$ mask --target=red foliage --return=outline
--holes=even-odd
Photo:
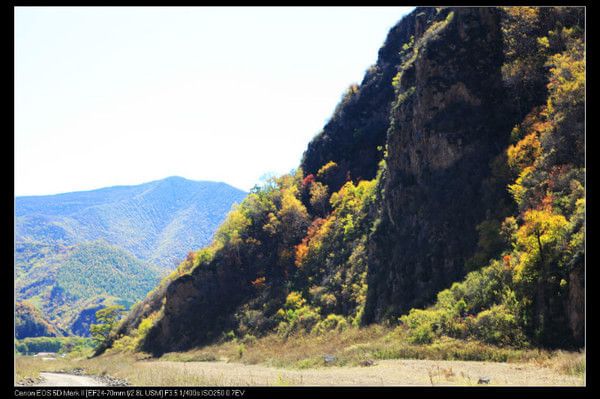
[[[302,182],[302,186],[305,187],[311,184],[315,181],[315,177],[313,174],[309,174],[304,178]]]
[[[264,277],[258,277],[258,278],[251,282],[251,283],[253,286],[253,287],[258,289],[264,287],[265,285],[266,278]]]
[[[325,223],[325,219],[321,218],[316,218],[311,224],[307,230],[307,234],[302,240],[295,248],[295,264],[297,267],[301,267],[302,261],[306,256],[308,252],[308,248],[310,240],[314,237],[321,226]]]
[[[503,258],[504,266],[506,269],[510,269],[511,267],[510,260],[511,262],[511,256],[509,255],[505,255]]]
[[[548,193],[542,200],[542,201],[538,209],[545,210],[551,212],[554,199],[553,195],[552,193]]]

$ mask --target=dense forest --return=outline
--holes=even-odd
[[[67,334],[89,335],[89,326],[94,320],[95,312],[108,304],[119,303],[129,307],[139,300],[159,282],[164,273],[156,266],[145,264],[124,250],[101,241],[95,241],[62,248],[59,254],[43,257],[44,262],[33,263],[26,276],[16,280],[17,296],[18,303],[28,309],[35,308],[31,313],[47,319],[55,327]],[[23,330],[23,334],[16,337],[53,336],[57,334],[28,334]],[[21,246],[20,257],[30,253]],[[30,256],[36,259],[40,252],[32,250]],[[17,308],[17,320],[20,313]]]
[[[191,254],[124,318],[98,353],[111,346],[120,350],[143,350],[157,355],[199,346],[219,340],[226,333],[241,337],[266,335],[315,334],[379,323],[404,326],[413,343],[430,343],[445,336],[513,347],[533,346],[575,348],[584,346],[585,149],[584,144],[585,75],[584,8],[572,7],[440,8],[417,8],[391,29],[375,65],[369,68],[361,84],[350,86],[322,131],[310,142],[298,169],[252,190],[219,227],[211,244]]]

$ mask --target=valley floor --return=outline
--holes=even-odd
[[[45,363],[38,366],[43,370],[69,370],[69,366],[83,367],[91,376],[108,372],[117,377],[128,381],[132,385],[164,386],[173,385],[202,386],[292,386],[296,385],[313,386],[440,386],[448,385],[485,386],[481,383],[497,386],[581,386],[585,384],[584,375],[566,375],[550,367],[528,363],[510,363],[467,361],[421,360],[411,359],[379,360],[370,366],[337,366],[301,369],[286,369],[256,364],[251,365],[224,361],[190,362],[155,360],[134,360],[130,358],[108,356],[104,359],[80,360],[70,364]],[[35,385],[41,386],[56,385],[55,380],[60,380],[57,385],[101,385],[97,383],[89,384],[85,381],[95,382],[93,378],[41,372]]]
[[[571,386],[576,385],[584,385],[583,377],[563,375],[551,369],[527,364],[519,364],[484,362],[413,360],[382,360],[369,367],[333,367],[297,370],[281,369],[259,365],[246,365],[239,363],[213,362],[174,362],[170,361],[148,362],[139,364],[141,373],[150,368],[163,371],[167,374],[180,373],[192,376],[200,376],[207,381],[213,381],[220,385],[265,386],[284,385],[327,386],[335,385],[342,386],[386,386],[477,385],[480,379],[488,381],[490,385],[536,386],[557,385]]]
[[[479,386],[495,385],[510,386],[585,386],[585,352],[551,351],[533,348],[527,349],[504,348],[473,341],[466,341],[444,338],[427,345],[408,344],[403,328],[370,327],[316,335],[300,335],[283,338],[273,334],[260,338],[235,339],[183,352],[170,352],[157,359],[143,353],[110,351],[100,356],[91,358],[73,353],[53,361],[44,361],[38,357],[16,356],[16,382],[28,384],[43,383],[44,372],[59,372],[78,375],[101,376],[95,379],[109,385],[158,386],[284,386],[290,385],[319,386],[442,386],[446,385]]]

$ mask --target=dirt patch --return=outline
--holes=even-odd
[[[41,372],[40,375],[41,380],[32,385],[35,386],[106,386],[106,384],[91,376],[78,375],[72,374],[59,373],[55,373]]]

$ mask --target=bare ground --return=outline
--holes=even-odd
[[[424,386],[439,385],[468,385],[481,386],[479,379],[488,380],[490,385],[529,386],[563,386],[584,385],[584,379],[579,376],[564,375],[550,368],[527,364],[463,361],[404,360],[381,360],[372,366],[364,367],[327,367],[312,369],[295,370],[274,368],[262,365],[246,365],[239,363],[215,362],[187,362],[157,361],[137,362],[141,372],[144,368],[151,368],[158,372],[162,370],[167,373],[175,372],[190,375],[201,376],[206,381],[214,381],[220,385],[253,385],[264,386],[268,385],[345,386],[395,386],[418,385]]]
[[[85,376],[61,373],[57,373],[41,372],[40,376],[43,380],[33,385],[36,386],[105,386],[105,384],[90,376]]]
[[[585,382],[585,372],[568,372],[569,368],[564,366],[573,356],[560,355],[550,361],[508,362],[425,360],[408,359],[376,360],[371,366],[328,366],[300,368],[278,368],[264,363],[245,364],[224,359],[217,361],[186,361],[159,359],[136,359],[132,356],[118,354],[89,359],[62,360],[58,362],[44,362],[31,358],[17,358],[17,385],[60,386],[100,386],[104,385],[173,386],[267,386],[277,385],[332,386],[441,386],[445,385],[478,386],[583,386]],[[86,375],[70,372],[81,369]]]

